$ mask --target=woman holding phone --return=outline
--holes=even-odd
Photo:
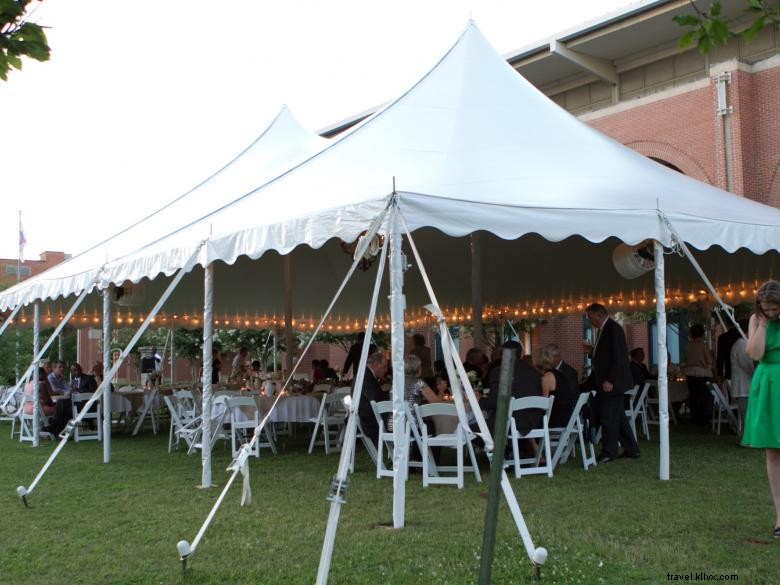
[[[773,536],[780,539],[780,319],[780,282],[771,280],[761,285],[756,294],[756,309],[750,320],[746,352],[751,358],[760,362],[755,371],[751,385],[742,441],[746,446],[766,449],[767,471],[776,514]]]

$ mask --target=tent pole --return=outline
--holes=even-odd
[[[277,370],[277,330],[274,326],[273,333],[273,373],[276,374]]]
[[[394,490],[393,505],[393,528],[403,528],[405,520],[405,487],[407,464],[407,452],[405,436],[404,381],[404,321],[405,297],[403,293],[404,275],[406,260],[402,252],[402,231],[397,207],[391,217],[390,228],[390,273],[391,345],[392,369],[393,433],[394,437],[393,458],[393,486]]]
[[[102,292],[103,300],[103,314],[102,318],[103,328],[102,358],[103,364],[103,376],[105,380],[106,372],[110,370],[111,323],[110,298],[110,288],[106,287]],[[110,463],[111,455],[111,406],[110,379],[108,384],[103,384],[103,460],[104,464]]]
[[[213,339],[213,263],[209,263],[204,272],[204,303],[203,326],[203,371],[202,376],[203,398],[202,406],[203,420],[201,441],[202,445],[202,473],[201,488],[212,488],[211,458],[212,375],[213,361],[212,351]]]
[[[174,330],[172,327],[169,329],[170,339],[170,354],[169,358],[170,366],[170,382],[173,387],[174,383],[174,347],[175,349],[174,342]]]
[[[34,368],[32,373],[33,395],[33,447],[38,447],[40,443],[40,413],[38,365],[39,361],[34,358],[33,363]],[[34,316],[33,319],[33,356],[37,356],[39,347],[40,321],[40,303],[35,301],[33,307]]]
[[[472,319],[473,331],[472,335],[474,347],[480,349],[484,348],[484,338],[482,314],[483,307],[482,302],[481,256],[481,235],[473,232],[470,236],[471,278]]]
[[[660,447],[660,467],[659,476],[661,480],[669,480],[669,430],[667,356],[667,329],[665,299],[665,277],[664,252],[662,244],[658,241],[654,241],[656,307],[657,321],[658,396]]]
[[[284,256],[284,275],[285,297],[285,343],[286,347],[285,354],[285,367],[287,373],[291,372],[293,368],[294,346],[292,315],[293,311],[292,288],[292,270],[291,257],[291,253]]]

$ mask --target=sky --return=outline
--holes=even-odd
[[[29,19],[47,27],[52,60],[42,63],[26,60],[22,71],[13,71],[0,87],[3,128],[0,139],[0,258],[17,258],[19,211],[26,236],[25,259],[36,259],[46,249],[78,253],[180,195],[234,157],[263,131],[285,103],[303,126],[315,131],[397,97],[429,70],[456,40],[471,17],[499,53],[506,54],[635,3],[627,0],[559,0],[551,3],[526,0],[395,0],[391,2],[344,0],[67,0],[45,0]]]

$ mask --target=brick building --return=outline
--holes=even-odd
[[[17,283],[17,267],[18,265],[19,280],[24,280],[40,273],[70,258],[72,256],[63,252],[55,251],[46,251],[40,254],[39,260],[27,260],[19,264],[17,259],[0,259],[0,287],[5,288],[13,285]]]

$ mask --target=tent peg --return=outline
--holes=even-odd
[[[29,505],[26,497],[27,495],[27,489],[23,486],[17,486],[16,491],[17,495],[21,498],[25,508],[29,508]]]
[[[180,556],[180,560],[182,564],[182,573],[186,572],[187,561],[192,552],[191,546],[189,542],[185,540],[182,540],[177,543],[177,549]]]
[[[548,552],[546,548],[542,547],[539,547],[535,549],[532,560],[534,569],[533,572],[534,579],[541,579],[541,569],[542,565],[546,562],[548,556]]]

